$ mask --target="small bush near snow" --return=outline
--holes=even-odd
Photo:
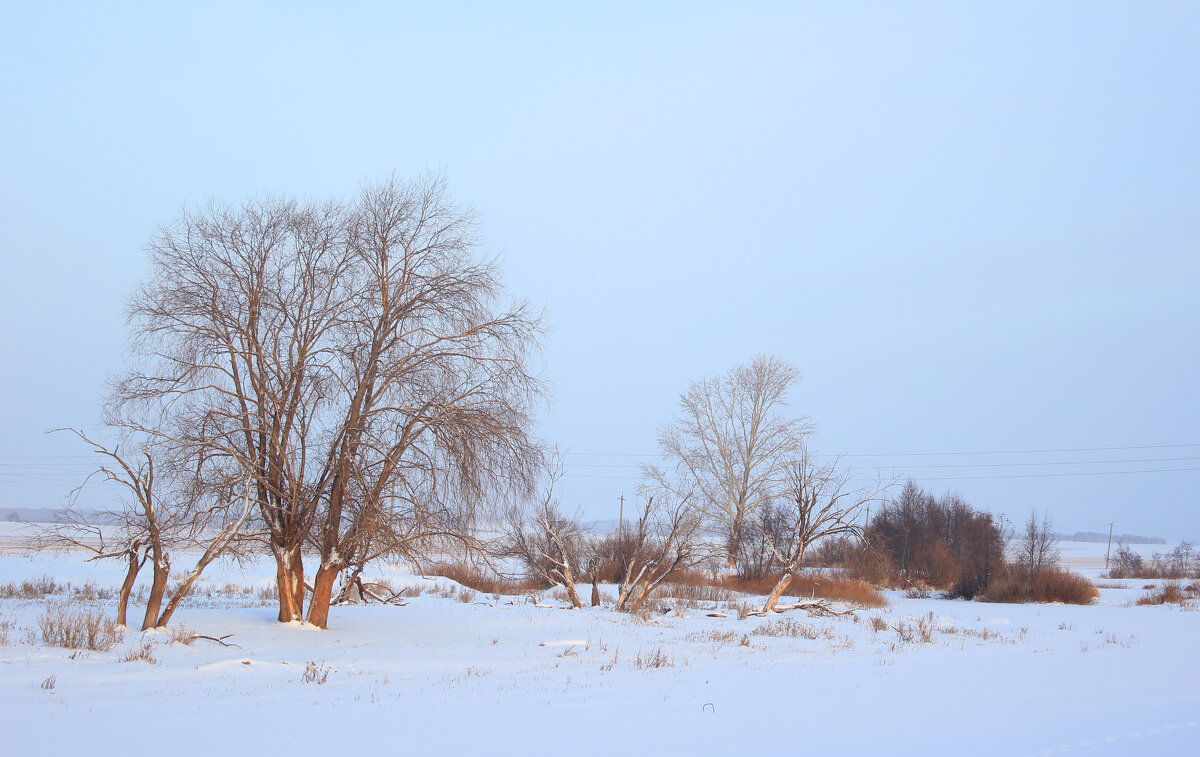
[[[109,651],[115,646],[120,637],[114,623],[99,612],[73,609],[71,605],[59,602],[48,604],[45,611],[37,620],[44,644],[72,649],[85,649],[95,651]]]

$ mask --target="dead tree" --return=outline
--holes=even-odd
[[[750,520],[760,508],[777,496],[788,463],[796,454],[811,426],[805,418],[786,418],[781,412],[786,406],[787,392],[800,378],[794,366],[774,356],[758,356],[748,365],[738,366],[722,377],[697,381],[680,398],[680,412],[674,421],[660,430],[658,439],[667,467],[645,466],[642,474],[661,490],[672,491],[677,497],[692,489],[691,502],[713,534],[725,540],[726,569],[735,569]]]
[[[781,505],[777,514],[784,521],[785,528],[760,528],[760,534],[781,570],[780,576],[768,595],[762,613],[772,612],[802,565],[806,551],[812,544],[827,537],[844,536],[862,539],[863,525],[857,521],[865,507],[882,496],[895,482],[880,483],[875,486],[862,488],[849,488],[849,473],[839,470],[836,462],[818,467],[811,461],[806,446],[802,446],[799,457],[789,467]]]
[[[669,495],[647,496],[635,523],[621,537],[620,561],[623,565],[615,610],[635,613],[640,610],[655,590],[676,572],[694,566],[704,558],[698,543],[700,519],[686,498],[672,500]]]

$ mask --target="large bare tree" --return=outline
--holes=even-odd
[[[198,469],[215,480],[249,479],[266,543],[276,562],[280,622],[303,620],[307,585],[302,550],[312,549],[319,557],[306,619],[325,628],[335,582],[347,567],[379,553],[415,555],[446,538],[467,539],[477,504],[498,488],[527,488],[541,449],[530,435],[531,409],[541,390],[529,364],[541,334],[541,319],[522,302],[506,302],[496,263],[478,258],[473,216],[449,201],[444,181],[431,177],[407,184],[394,179],[365,187],[352,203],[303,204],[276,198],[185,213],[156,236],[149,248],[151,273],[130,304],[136,364],[116,387],[114,408],[140,420],[140,430],[195,452]]]
[[[789,462],[795,458],[811,428],[807,419],[786,417],[787,393],[800,380],[797,368],[777,357],[764,354],[747,365],[739,365],[721,377],[694,382],[680,398],[678,417],[659,431],[658,442],[664,456],[664,466],[645,466],[643,473],[654,488],[670,490],[681,496],[685,490],[693,492],[690,499],[711,529],[725,541],[726,568],[736,567],[749,519],[776,496],[784,482]]]

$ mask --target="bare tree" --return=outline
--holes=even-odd
[[[677,571],[689,568],[700,562],[705,556],[698,542],[700,519],[686,498],[675,499],[669,494],[647,497],[635,523],[620,535],[619,557],[622,564],[616,610],[637,613],[655,590]]]
[[[588,548],[587,540],[580,523],[579,515],[565,516],[553,494],[555,475],[548,484],[542,500],[531,506],[514,505],[505,513],[506,533],[500,552],[503,557],[514,558],[524,566],[527,574],[549,584],[561,586],[567,593],[572,609],[582,608],[582,603],[576,587]]]
[[[61,522],[45,526],[38,544],[44,548],[77,547],[94,552],[90,559],[125,558],[128,568],[118,596],[117,624],[126,625],[128,601],[140,569],[149,560],[152,577],[141,630],[166,626],[173,614],[207,566],[235,549],[251,510],[249,484],[243,498],[212,496],[187,478],[182,478],[169,456],[170,448],[127,431],[123,440],[131,452],[122,454],[118,448],[110,449],[74,429],[69,429],[105,460],[73,494],[73,498],[92,477],[115,484],[125,491],[118,508],[94,512],[89,516],[73,504],[61,513]],[[178,550],[200,551],[199,559],[181,583],[166,597],[171,567],[171,551]],[[242,507],[234,508],[238,499]]]
[[[147,434],[191,453],[197,470],[210,489],[222,482],[250,479],[257,520],[276,563],[280,622],[304,620],[306,584],[302,550],[311,547],[319,557],[306,620],[325,628],[337,577],[379,554],[416,556],[448,539],[469,540],[476,508],[490,492],[528,489],[541,450],[530,434],[532,405],[541,389],[528,365],[541,333],[540,318],[523,303],[504,303],[498,267],[477,259],[472,216],[448,201],[443,180],[427,179],[408,184],[392,180],[364,188],[356,202],[306,205],[278,198],[185,214],[160,232],[149,247],[152,274],[134,297],[130,309],[137,364],[115,387],[113,407]]]
[[[831,537],[845,536],[862,539],[863,525],[858,520],[866,506],[882,497],[895,481],[881,482],[874,486],[854,488],[849,486],[850,474],[838,468],[836,461],[823,466],[814,465],[805,446],[801,446],[801,456],[790,465],[778,517],[785,526],[781,528],[763,528],[760,534],[781,570],[781,575],[766,598],[763,613],[772,612],[802,565],[807,549],[820,540]]]
[[[336,437],[328,455],[328,493],[316,533],[320,559],[308,621],[325,627],[333,581],[347,565],[345,555],[357,551],[363,539],[374,539],[394,552],[421,552],[430,540],[457,537],[466,544],[477,506],[489,492],[528,493],[542,452],[530,434],[532,402],[541,390],[529,367],[529,357],[541,334],[540,321],[523,302],[500,307],[501,284],[496,264],[475,260],[474,219],[448,201],[443,181],[428,181],[406,185],[393,181],[364,189],[348,215],[346,236],[351,256],[351,298],[336,331],[339,344],[336,371],[343,389]],[[400,538],[376,539],[379,530]]]
[[[799,373],[792,365],[772,355],[757,356],[750,364],[737,366],[723,377],[696,381],[680,399],[680,414],[659,432],[658,443],[665,457],[666,467],[646,466],[642,473],[658,488],[680,493],[685,489],[695,489],[691,502],[710,527],[725,540],[726,568],[735,568],[750,518],[777,495],[784,480],[788,462],[796,456],[811,425],[804,418],[784,418],[788,390],[799,381]]]
[[[1028,583],[1028,591],[1032,594],[1034,582],[1043,571],[1057,566],[1059,557],[1056,540],[1054,536],[1050,519],[1048,514],[1044,514],[1041,520],[1037,520],[1036,511],[1032,511],[1017,544],[1016,560]]]

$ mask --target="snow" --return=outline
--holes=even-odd
[[[189,646],[130,630],[111,652],[75,652],[25,641],[46,601],[0,599],[0,622],[10,622],[8,646],[0,647],[0,704],[9,754],[126,753],[134,742],[162,744],[171,755],[366,752],[522,754],[556,751],[578,754],[906,754],[1044,755],[1197,754],[1200,657],[1194,652],[1200,616],[1194,607],[1135,606],[1145,581],[1103,581],[1102,598],[1093,606],[983,604],[888,595],[890,606],[842,618],[812,619],[798,612],[771,618],[704,617],[711,604],[638,619],[603,608],[569,611],[545,594],[537,608],[527,599],[479,595],[466,604],[449,595],[454,582],[386,570],[381,577],[425,590],[402,606],[334,607],[330,630],[275,622],[277,606],[254,595],[274,578],[271,558],[241,568],[212,565],[172,625],[239,644],[228,648],[200,638]],[[49,575],[61,582],[117,587],[121,566],[84,564],[82,554],[31,555],[12,548],[0,555],[0,583]],[[893,629],[925,621],[934,625],[931,643],[903,642]],[[121,661],[144,637],[152,646],[155,663]],[[304,682],[306,667],[327,675],[324,684]],[[873,632],[872,617],[881,616],[890,629]],[[800,635],[755,635],[761,627]],[[227,582],[248,591],[221,592]],[[1094,559],[1094,544],[1078,553]],[[112,600],[94,605],[113,613]]]

